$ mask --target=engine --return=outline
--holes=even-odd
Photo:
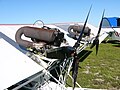
[[[36,49],[43,53],[43,51],[44,53],[46,49],[49,49],[53,47],[53,46],[58,47],[60,46],[64,39],[64,33],[61,32],[57,29],[46,28],[46,27],[41,28],[33,27],[26,26],[24,27],[19,28],[17,32],[16,33],[15,38],[17,43],[21,46],[28,48]],[[32,41],[28,41],[21,38],[22,36],[23,35],[26,37],[31,38]]]
[[[76,38],[78,35],[79,37],[79,35],[81,32],[83,28],[83,25],[72,25],[68,27],[68,31],[71,37]],[[91,29],[89,27],[85,27],[85,29],[83,33],[84,34],[83,37],[88,36],[90,36]]]

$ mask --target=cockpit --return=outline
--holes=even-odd
[[[120,18],[116,17],[109,17],[111,18],[104,17],[103,19],[102,28],[115,28],[120,27]]]

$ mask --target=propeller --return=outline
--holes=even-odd
[[[99,47],[99,39],[100,33],[102,26],[102,24],[104,16],[105,10],[103,12],[102,18],[100,23],[98,32],[91,46],[90,47],[91,50],[96,44],[96,55],[97,55]]]
[[[92,4],[91,6],[88,13],[87,17],[82,30],[80,34],[78,39],[77,40],[77,41],[73,47],[76,49],[78,47],[79,47],[81,39],[82,39],[82,36],[84,32],[88,18],[92,7]]]
[[[90,8],[86,19],[82,30],[77,41],[73,47],[74,49],[74,57],[73,64],[72,68],[73,66],[72,70],[73,84],[73,90],[74,90],[77,78],[78,71],[79,63],[79,59],[78,55],[76,51],[79,46],[80,46],[80,42],[82,38],[84,30],[85,30],[86,24],[88,20],[89,15],[92,7],[92,4]]]

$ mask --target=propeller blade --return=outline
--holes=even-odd
[[[102,24],[104,16],[105,10],[104,10],[102,15],[102,19],[101,20],[98,32],[90,48],[91,50],[96,44],[96,55],[97,55],[99,47],[99,36],[102,26]]]
[[[97,55],[99,47],[99,37],[102,26],[102,24],[104,16],[105,11],[104,9],[102,17],[99,28],[96,39],[96,55]]]
[[[91,50],[96,44],[96,41],[95,39],[90,47]]]
[[[99,39],[97,39],[96,42],[96,55],[97,55],[99,47]]]
[[[74,53],[73,67],[72,71],[73,83],[73,90],[74,90],[77,78],[78,71],[79,63],[79,59],[77,54],[76,51]],[[87,17],[84,24],[83,28],[77,41],[73,47],[74,49],[75,47],[75,51],[78,47],[79,47],[81,39],[82,39],[82,36],[86,26],[86,24],[88,20],[89,15],[92,7],[92,4],[91,6],[88,13]]]
[[[76,83],[78,71],[79,64],[79,60],[76,56],[76,58],[74,58],[73,67],[72,71],[73,83],[73,90],[74,90]]]
[[[98,38],[102,27],[103,18],[104,18],[105,9],[104,9],[102,17],[99,28],[97,35]]]
[[[83,27],[81,32],[77,41],[73,47],[75,48],[79,47],[79,44],[82,38],[82,36],[86,26],[86,24],[88,20],[89,15],[91,11],[92,5],[91,6],[89,10],[88,14]]]

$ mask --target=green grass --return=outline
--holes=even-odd
[[[93,52],[82,62],[79,63],[79,67],[80,66],[83,68],[79,68],[79,74],[78,72],[77,82],[82,86],[80,87],[88,88],[105,89],[120,89],[120,42],[119,44],[105,43],[107,44],[104,43],[100,44],[98,55],[96,56],[95,48],[92,49]],[[69,78],[67,84],[68,82],[72,86],[71,81]],[[89,49],[87,48],[87,50],[91,50]]]

